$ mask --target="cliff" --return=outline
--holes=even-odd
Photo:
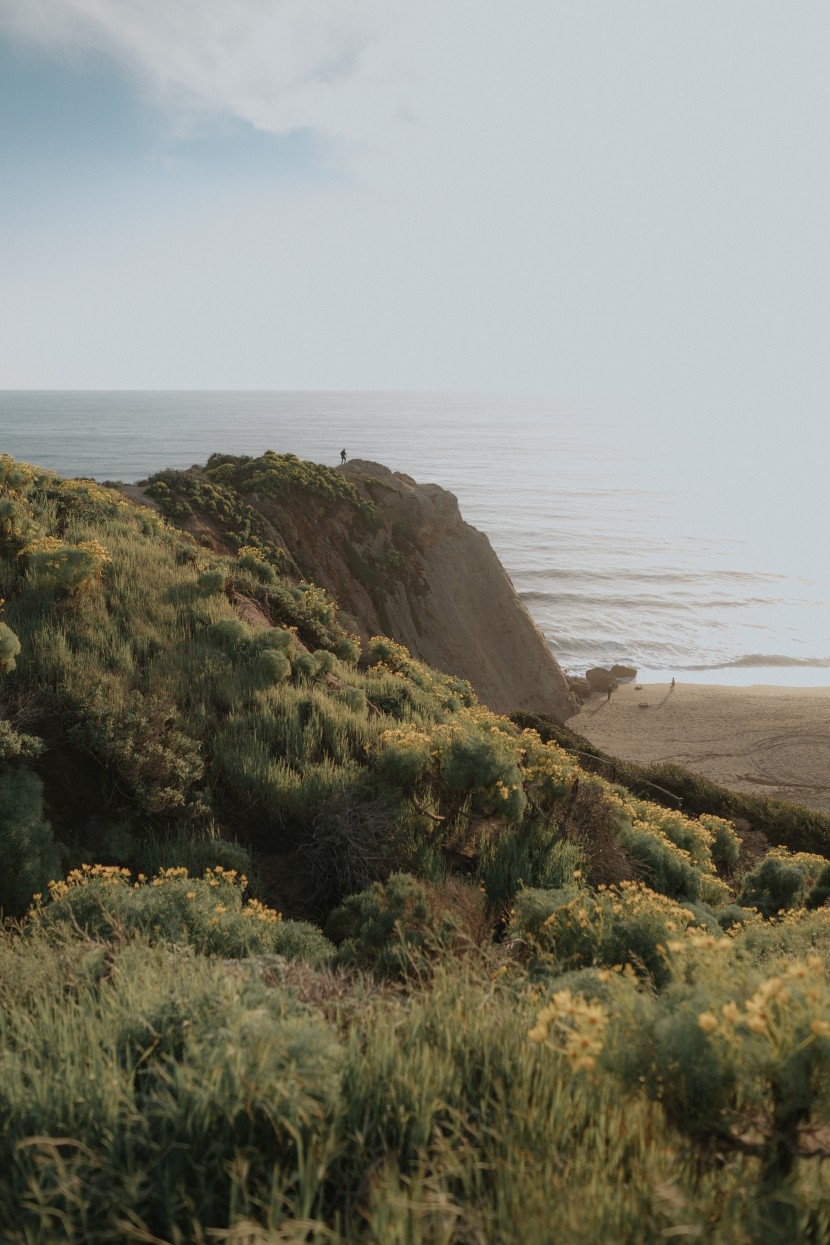
[[[562,720],[575,710],[570,691],[548,644],[523,605],[485,535],[463,521],[455,495],[434,484],[420,484],[377,463],[355,459],[335,471],[271,452],[258,460],[215,455],[204,470],[161,474],[149,491],[158,497],[158,480],[168,481],[173,497],[186,498],[188,513],[176,518],[203,540],[218,540],[228,528],[227,512],[238,504],[235,533],[256,531],[260,538],[284,550],[300,576],[327,589],[339,601],[343,621],[364,639],[381,632],[405,645],[416,658],[469,681],[482,701],[498,712],[521,710],[544,713]],[[221,504],[216,502],[216,490],[222,490]]]

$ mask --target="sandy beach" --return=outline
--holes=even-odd
[[[566,724],[612,755],[643,762],[669,761],[681,764],[719,783],[747,792],[793,801],[830,813],[830,687],[801,689],[766,686],[734,687],[677,684],[673,691],[667,684],[621,685],[608,702],[605,696],[592,698]]]

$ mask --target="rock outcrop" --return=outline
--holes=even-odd
[[[418,484],[410,477],[369,461],[353,460],[339,469],[376,511],[377,519],[370,523],[360,509],[309,495],[299,506],[295,498],[246,498],[271,524],[275,540],[291,554],[304,576],[328,589],[340,602],[342,620],[365,638],[381,632],[404,644],[416,657],[444,671],[468,679],[483,702],[500,713],[521,709],[565,719],[574,710],[575,700],[545,638],[534,623],[485,536],[462,519],[455,496],[435,484]]]
[[[609,690],[616,690],[618,686],[618,682],[611,672],[603,668],[593,668],[586,671],[585,677],[592,692],[606,692]]]

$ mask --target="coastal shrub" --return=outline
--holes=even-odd
[[[830,863],[827,863],[818,875],[806,898],[805,907],[809,909],[815,909],[826,905],[830,899]]]
[[[456,937],[459,922],[447,912],[439,908],[427,887],[408,874],[396,872],[383,884],[377,882],[359,894],[351,896],[329,916],[324,932],[339,948],[338,960],[342,963],[371,970],[381,977],[403,977],[416,970],[424,963],[446,954]]]
[[[295,677],[305,680],[310,680],[316,677],[319,672],[319,664],[316,658],[313,654],[306,652],[302,652],[297,655],[292,664],[292,671]]]
[[[319,649],[314,651],[312,655],[317,663],[317,672],[319,676],[324,676],[328,674],[332,671],[335,661],[334,655],[330,652],[324,649]]]
[[[4,623],[0,622],[0,674],[8,674],[16,668],[16,657],[21,653],[21,644],[16,634]]]
[[[333,650],[338,660],[351,665],[356,664],[360,657],[361,653],[361,646],[358,637],[352,634],[346,633],[336,642]]]
[[[8,761],[23,758],[39,757],[45,750],[45,742],[39,737],[19,730],[6,719],[0,719],[0,761]]]
[[[728,869],[735,865],[739,857],[741,845],[733,823],[723,818],[712,815],[702,814],[698,820],[712,834],[711,847],[711,855],[714,862],[719,868]]]
[[[779,849],[770,853],[752,870],[744,876],[738,901],[741,906],[757,909],[764,917],[777,916],[782,910],[798,906],[805,901],[808,882],[808,866],[801,860]]]
[[[702,897],[702,879],[700,871],[694,867],[686,855],[666,838],[643,822],[621,831],[619,838],[622,847],[639,872],[640,877],[656,892],[674,898],[698,899]]]
[[[521,887],[558,889],[570,883],[575,877],[580,878],[585,864],[585,854],[579,843],[559,837],[559,829],[554,825],[533,824],[496,834],[484,840],[480,847],[479,877],[492,911],[499,911],[508,906]]]
[[[184,866],[162,869],[151,880],[140,874],[134,884],[129,868],[85,864],[60,881],[49,883],[49,898],[35,906],[30,918],[35,925],[49,929],[73,923],[94,937],[108,937],[119,931],[142,931],[150,940],[188,944],[201,953],[239,959],[256,954],[276,954],[322,964],[330,955],[330,946],[314,926],[283,920],[281,914],[253,899],[244,899],[248,881],[245,876],[219,866],[208,868],[202,878],[191,877]]]
[[[278,683],[289,677],[292,671],[291,661],[285,653],[273,648],[262,648],[258,653],[256,659],[256,666],[259,673],[267,683]]]
[[[417,730],[414,726],[400,726],[381,731],[377,741],[376,770],[380,778],[392,786],[408,792],[412,791],[420,780],[424,777],[432,759],[432,739],[426,732]]]
[[[73,745],[111,766],[130,787],[139,808],[149,813],[168,813],[183,807],[194,784],[204,776],[204,765],[199,742],[183,730],[176,707],[159,697],[143,696],[135,690],[123,706],[109,706],[103,691],[87,702],[85,717],[68,730],[68,737]]]
[[[21,916],[35,893],[45,890],[48,882],[60,872],[60,852],[53,839],[52,828],[44,813],[42,781],[35,774],[23,767],[0,772],[0,910],[7,917]]]
[[[549,955],[560,971],[596,966],[614,968],[631,964],[637,973],[647,974],[659,988],[672,977],[665,950],[670,943],[682,937],[694,920],[693,913],[667,897],[637,883],[622,883],[618,887],[596,892],[570,887],[548,891],[529,889],[518,893],[508,933],[510,938],[523,940],[537,955]]]
[[[123,863],[130,865],[134,873],[151,877],[160,872],[175,867],[185,867],[190,877],[201,877],[208,870],[221,866],[226,873],[233,871],[238,875],[250,877],[253,869],[250,850],[238,841],[225,838],[214,831],[197,832],[188,827],[180,826],[168,833],[150,833],[134,840],[129,856]]]
[[[208,629],[208,635],[214,642],[231,651],[242,651],[251,641],[252,636],[250,629],[240,618],[223,618],[211,624]]]
[[[98,581],[106,565],[112,562],[109,551],[96,540],[86,540],[71,544],[51,535],[30,542],[24,546],[19,555],[31,577],[58,590],[68,593],[73,593]]]
[[[237,562],[240,567],[251,572],[260,583],[273,584],[277,582],[277,575],[275,570],[256,548],[249,546],[243,546],[237,552]]]
[[[290,650],[294,642],[293,632],[276,627],[260,631],[255,638],[256,648],[272,650],[285,654]]]
[[[213,569],[202,572],[197,578],[197,586],[200,592],[206,596],[214,595],[223,592],[225,588],[227,578],[225,572],[219,569]]]
[[[365,713],[368,707],[366,694],[364,690],[358,687],[346,686],[341,689],[339,694],[342,701],[352,711],[356,713]]]

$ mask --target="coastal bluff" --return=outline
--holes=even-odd
[[[469,680],[481,701],[497,712],[530,711],[563,720],[575,711],[577,703],[548,644],[519,597],[486,536],[463,520],[455,495],[435,484],[424,484],[375,462],[357,459],[331,470],[289,456],[268,455],[259,460],[216,456],[206,466],[183,473],[162,473],[176,497],[187,484],[188,514],[175,519],[204,543],[228,552],[221,523],[198,504],[205,488],[231,484],[262,538],[285,551],[297,577],[325,588],[338,601],[342,623],[365,640],[380,633],[406,646],[413,656],[444,672]],[[260,471],[260,464],[280,464],[278,488],[274,470]]]
[[[420,484],[410,477],[370,461],[354,460],[341,467],[343,474],[375,504],[382,523],[361,554],[372,564],[390,567],[382,582],[361,575],[356,559],[344,548],[349,534],[341,530],[336,541],[323,541],[314,554],[314,579],[332,590],[361,635],[382,631],[405,645],[418,658],[446,672],[458,675],[470,681],[481,700],[499,713],[522,709],[564,718],[572,712],[573,698],[549,645],[519,597],[485,534],[463,521],[455,495],[435,484]]]

